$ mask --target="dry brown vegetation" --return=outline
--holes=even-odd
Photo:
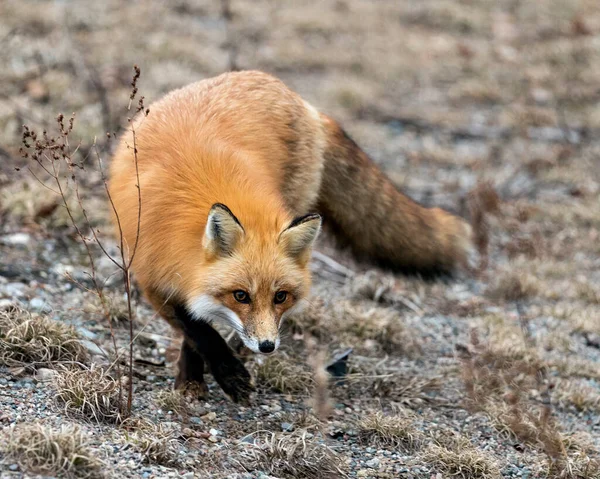
[[[244,455],[250,466],[248,470],[264,470],[272,474],[278,474],[285,478],[319,479],[324,477],[333,479],[346,477],[345,468],[343,462],[330,447],[324,444],[313,440],[313,434],[305,430],[289,434],[257,434],[252,443],[244,445]]]
[[[86,419],[92,419],[96,421],[118,422],[122,419],[124,406],[121,402],[119,394],[120,384],[104,370],[93,366],[89,369],[67,370],[59,373],[55,378],[56,398],[67,414],[74,414]]]
[[[5,364],[11,366],[19,365],[40,366],[47,366],[53,364],[63,364],[84,363],[87,359],[87,352],[81,344],[74,328],[63,323],[44,316],[34,315],[19,308],[12,308],[7,311],[0,311],[0,364]]]
[[[0,453],[0,474],[30,474],[41,464],[51,465],[44,474],[83,476],[100,466],[110,477],[181,476],[190,472],[201,478],[248,479],[248,474],[293,477],[479,477],[591,479],[599,478],[600,312],[598,262],[600,251],[600,116],[599,112],[600,4],[595,0],[373,2],[369,0],[306,1],[213,0],[69,2],[6,0],[0,2],[0,217],[0,424],[14,426],[18,454]],[[95,152],[107,166],[114,136],[129,124],[132,66],[140,65],[139,89],[149,104],[171,89],[236,68],[271,71],[325,113],[332,115],[404,191],[426,206],[440,205],[470,219],[480,259],[470,275],[434,282],[391,274],[357,261],[323,236],[313,260],[314,293],[305,312],[289,320],[279,353],[270,358],[244,357],[258,387],[249,408],[229,403],[207,373],[210,393],[204,401],[173,392],[173,334],[141,298],[130,312],[121,283],[122,273],[96,246],[93,233],[99,233],[108,252],[118,255],[118,241],[111,240],[103,182]],[[43,141],[44,130],[60,144],[65,138],[55,117],[61,112],[81,198],[67,174],[63,200],[42,177],[39,164],[20,157],[24,123]],[[89,436],[74,431],[72,444],[61,432],[66,421],[80,421],[95,441],[78,450]],[[122,391],[132,390],[131,418],[124,420]],[[323,373],[341,353],[347,357],[332,368],[338,378]],[[29,428],[19,422],[43,419],[45,426]],[[124,379],[124,365],[131,351],[131,378]],[[80,451],[82,462],[71,461],[68,450]],[[85,242],[90,245],[96,271],[91,269]],[[35,139],[25,138],[35,152]]]
[[[303,395],[309,395],[314,386],[314,379],[309,366],[291,359],[284,354],[265,358],[262,362],[258,364],[255,373],[257,381],[261,387],[265,387],[276,393]]]
[[[4,431],[4,440],[0,448],[6,455],[8,459],[17,463],[25,470],[31,473],[71,478],[98,478],[105,477],[104,463],[97,457],[98,453],[89,447],[90,439],[77,425],[64,425],[59,429],[54,429],[39,423],[22,424]]]
[[[169,466],[177,466],[179,462],[178,453],[179,450],[176,435],[172,428],[165,425],[152,423],[148,421],[135,421],[130,424],[125,424],[126,428],[131,430],[131,433],[126,432],[125,437],[126,444],[132,444],[140,453],[143,457],[145,462]]]
[[[424,439],[422,433],[414,424],[414,415],[406,410],[401,414],[396,410],[392,416],[387,416],[380,412],[372,413],[363,418],[358,424],[360,437],[365,443],[371,445],[376,444],[383,446],[398,448],[410,453],[419,448]]]
[[[501,476],[498,466],[484,453],[472,447],[465,447],[450,449],[446,447],[433,444],[425,449],[422,456],[425,461],[433,466],[435,470],[452,477],[457,477],[463,479],[499,479]]]

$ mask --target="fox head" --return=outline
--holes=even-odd
[[[305,215],[278,227],[275,221],[246,229],[227,206],[219,203],[213,205],[208,215],[202,244],[206,261],[201,273],[201,287],[188,301],[188,309],[197,320],[225,322],[237,332],[246,346],[254,352],[271,353],[279,347],[280,342],[279,333],[282,320],[293,311],[303,306],[310,288],[310,278],[309,263],[312,247],[321,227],[321,217],[317,214]]]

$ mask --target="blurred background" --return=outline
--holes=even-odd
[[[333,116],[407,194],[427,205],[441,206],[470,218],[483,256],[479,275],[452,283],[432,283],[363,269],[325,243],[318,247],[335,262],[316,262],[313,308],[291,325],[292,331],[278,355],[263,363],[254,356],[248,360],[259,387],[253,407],[243,411],[225,399],[213,383],[209,401],[193,412],[197,428],[214,436],[185,436],[191,430],[156,399],[155,393],[169,391],[174,379],[168,356],[172,333],[142,300],[137,303],[136,331],[146,328],[135,345],[136,364],[134,412],[173,425],[180,448],[187,448],[186,469],[222,467],[220,478],[232,478],[231,471],[248,460],[233,453],[247,435],[263,429],[280,433],[307,425],[306,400],[314,391],[303,338],[319,334],[330,358],[353,347],[349,362],[355,382],[332,388],[334,419],[318,425],[354,474],[370,477],[412,477],[501,477],[511,477],[598,478],[600,435],[600,99],[600,1],[596,0],[135,0],[0,0],[0,310],[13,304],[73,324],[97,362],[99,347],[112,352],[106,317],[93,293],[72,283],[88,281],[89,259],[58,199],[23,167],[33,164],[19,156],[24,126],[56,133],[56,115],[76,113],[75,128],[69,139],[77,161],[88,161],[95,138],[102,158],[108,162],[112,145],[105,135],[126,127],[134,64],[142,70],[137,87],[147,106],[172,89],[234,69],[260,69],[276,75],[323,112]],[[442,449],[418,448],[409,452],[374,453],[359,440],[358,429],[374,442],[379,432],[359,421],[371,417],[379,427],[381,410],[427,443],[450,437],[443,447],[457,467],[436,463]],[[55,397],[52,388],[19,386],[31,378],[1,369],[14,386],[0,402],[0,422],[10,423],[44,417],[59,425],[63,416],[50,409],[22,410],[24,402],[45,407]],[[97,270],[111,302],[110,321],[117,325],[118,347],[128,346],[122,286],[113,265],[98,252]],[[91,224],[108,234],[106,198],[93,162],[78,178]],[[114,445],[118,477],[140,477],[140,456],[130,460],[131,450]],[[96,427],[95,442],[130,441],[126,436],[103,436]],[[72,191],[68,192],[79,222],[85,222]],[[488,470],[482,474],[479,462],[466,465],[477,451]],[[308,385],[290,386],[289,379],[308,378]],[[328,271],[336,261],[348,267]]]
[[[456,193],[470,189],[478,178],[489,177],[505,194],[553,197],[564,190],[593,190],[590,179],[568,167],[563,172],[564,148],[591,141],[600,127],[600,4],[594,0],[429,0],[418,2],[354,0],[296,1],[287,0],[93,1],[37,1],[3,0],[0,4],[0,140],[2,158],[16,157],[24,122],[39,129],[53,122],[56,114],[77,112],[75,136],[86,145],[125,124],[133,64],[141,66],[139,89],[148,104],[171,89],[233,69],[259,69],[273,73],[323,111],[337,118],[397,182],[422,201],[458,206]],[[550,175],[551,180],[532,189],[531,175]],[[4,160],[3,175],[12,176]],[[584,154],[577,161],[592,160]]]

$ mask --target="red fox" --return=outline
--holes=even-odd
[[[184,335],[175,387],[184,388],[191,383],[206,392],[203,375],[205,361],[218,384],[232,400],[246,402],[253,387],[249,373],[210,323],[221,320],[233,328],[251,351],[270,354],[280,346],[279,332],[283,319],[305,303],[310,287],[309,260],[322,220],[359,255],[398,271],[451,272],[464,264],[471,246],[470,228],[465,221],[440,209],[422,207],[401,193],[333,119],[319,112],[276,78],[255,70],[223,74],[176,90],[150,106],[150,115],[134,118],[135,139],[131,129],[123,135],[110,166],[109,190],[116,213],[114,219],[129,255],[137,243],[132,267],[140,286],[156,310]],[[138,212],[138,178],[141,195],[141,208]]]

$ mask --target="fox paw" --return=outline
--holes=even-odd
[[[175,384],[174,389],[180,391],[183,395],[189,396],[195,399],[205,399],[208,394],[208,388],[205,382],[200,382],[191,380],[182,381],[177,378]]]
[[[252,383],[252,379],[250,374],[241,362],[237,358],[233,358],[228,361],[213,365],[211,369],[213,376],[224,392],[233,402],[244,404],[248,404],[251,394],[255,389]]]

